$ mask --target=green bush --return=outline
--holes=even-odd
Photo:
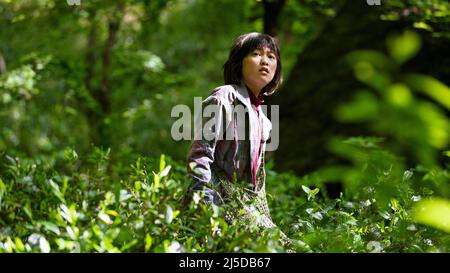
[[[221,217],[225,208],[199,204],[197,195],[185,209],[181,207],[181,200],[188,184],[185,170],[182,164],[166,160],[163,154],[159,160],[138,158],[133,165],[125,168],[128,173],[123,179],[114,179],[114,174],[108,175],[108,162],[109,152],[95,148],[86,159],[81,159],[74,150],[68,149],[57,161],[64,161],[63,169],[60,173],[44,162],[28,161],[2,154],[0,184],[0,250],[6,252],[229,252],[253,251],[270,252],[283,250],[277,242],[277,232],[267,231],[258,234],[260,239],[255,241],[242,224],[230,225]]]
[[[448,170],[434,168],[428,170],[421,166],[409,169],[404,169],[402,160],[382,149],[378,140],[371,138],[351,138],[343,141],[336,139],[332,145],[353,163],[349,165],[324,168],[301,178],[288,174],[278,174],[269,172],[268,183],[268,191],[274,196],[269,201],[274,219],[291,238],[299,238],[315,252],[449,252],[450,240],[447,227],[450,216],[448,201],[449,180],[450,176]],[[343,180],[345,191],[338,199],[330,199],[319,193],[325,189],[324,184]],[[422,219],[423,215],[416,213],[424,208],[434,213],[426,219]],[[439,197],[448,199],[435,199]]]
[[[52,160],[30,160],[1,155],[0,176],[0,251],[5,252],[286,252],[285,248],[279,243],[280,233],[278,229],[266,230],[236,221],[226,221],[224,215],[234,203],[221,207],[200,204],[200,195],[195,193],[187,206],[183,206],[181,201],[185,195],[189,180],[183,163],[174,161],[164,155],[157,159],[138,157],[131,166],[110,166],[109,151],[96,148],[83,159],[73,149],[67,149]],[[450,237],[444,227],[437,225],[428,219],[415,218],[414,214],[421,199],[426,200],[435,195],[433,191],[448,186],[449,170],[404,170],[392,168],[392,174],[386,174],[385,167],[398,164],[393,156],[377,160],[384,152],[375,144],[353,139],[342,144],[351,146],[360,153],[361,162],[333,174],[348,175],[350,190],[337,199],[328,199],[319,192],[331,171],[320,171],[301,178],[285,173],[279,174],[272,171],[269,163],[267,181],[271,212],[275,222],[295,243],[293,247],[298,252],[449,252]],[[450,218],[445,207],[437,217]],[[372,185],[369,178],[377,180]],[[389,192],[388,198],[380,198]]]

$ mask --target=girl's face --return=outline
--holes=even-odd
[[[269,48],[265,47],[266,48],[257,48],[252,51],[243,59],[242,64],[242,74],[244,83],[254,92],[257,94],[269,83],[271,82],[275,74],[277,66],[277,59],[275,54]]]

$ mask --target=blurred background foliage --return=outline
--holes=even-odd
[[[180,208],[179,201],[188,182],[185,171],[185,160],[190,141],[173,141],[170,132],[174,119],[170,114],[174,105],[185,104],[192,109],[194,96],[207,97],[216,86],[222,85],[222,68],[233,40],[240,34],[253,31],[264,32],[277,37],[281,47],[285,86],[266,102],[280,104],[280,149],[269,155],[267,190],[274,220],[287,235],[298,241],[296,251],[333,252],[449,252],[450,191],[449,156],[450,72],[449,68],[450,14],[448,1],[438,0],[381,1],[382,6],[369,6],[368,1],[256,0],[138,0],[98,1],[12,0],[0,0],[0,251],[75,251],[224,252],[285,251],[276,239],[281,235],[276,231],[261,231],[256,241],[237,224],[229,225],[221,217],[223,208],[205,207],[193,201],[186,212]]]

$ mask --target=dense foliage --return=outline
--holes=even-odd
[[[301,176],[288,172],[277,172],[273,158],[268,162],[266,185],[271,216],[280,229],[262,229],[247,222],[225,221],[226,210],[240,205],[233,202],[221,207],[199,204],[200,196],[196,193],[185,207],[182,202],[190,182],[186,172],[185,159],[189,141],[174,141],[170,135],[172,106],[179,104],[193,106],[193,96],[205,96],[222,82],[221,64],[225,62],[232,40],[243,32],[263,31],[264,3],[284,3],[278,27],[285,77],[289,77],[298,55],[330,23],[345,1],[253,1],[204,0],[112,1],[66,1],[0,1],[0,252],[284,252],[289,250],[280,243],[281,231],[294,241],[293,249],[298,252],[450,252],[450,140],[448,68],[435,72],[436,77],[414,70],[414,59],[427,49],[419,33],[433,37],[431,44],[449,40],[449,6],[447,1],[389,1],[379,22],[405,20],[410,25],[399,33],[386,33],[386,52],[363,48],[336,58],[343,70],[349,68],[362,86],[350,99],[335,108],[335,124],[352,124],[367,129],[367,136],[327,136],[327,149],[342,159],[342,164],[328,165]],[[331,198],[327,192],[330,183],[343,183],[343,190],[338,198]],[[310,122],[322,126],[319,118]]]
[[[2,154],[0,188],[1,251],[10,252],[185,252],[282,252],[287,250],[279,243],[280,234],[278,230],[262,230],[248,223],[228,223],[223,217],[227,207],[206,206],[198,202],[199,196],[195,194],[188,207],[182,207],[180,202],[189,183],[183,165],[162,155],[159,159],[139,158],[130,166],[112,166],[114,175],[108,175],[107,167],[110,152],[95,148],[87,158],[80,158],[75,150],[67,149],[51,162],[47,160],[25,160]],[[406,170],[401,168],[400,160],[380,148],[376,141],[369,139],[350,139],[341,143],[354,151],[356,158],[355,165],[349,171],[347,192],[337,199],[329,199],[319,193],[325,176],[318,173],[299,178],[293,175],[268,170],[268,182],[269,202],[274,220],[285,233],[295,241],[295,251],[303,252],[449,252],[450,240],[448,222],[442,221],[450,207],[449,201],[433,198],[434,191],[449,190],[446,184],[450,175],[448,170],[419,168]],[[428,214],[429,210],[435,211],[434,215]]]

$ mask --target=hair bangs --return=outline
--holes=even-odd
[[[273,94],[282,82],[282,68],[279,47],[276,40],[272,37],[268,35],[255,32],[250,33],[239,36],[235,41],[231,49],[228,59],[224,65],[224,80],[225,84],[240,84],[242,79],[242,60],[251,52],[256,49],[261,49],[268,48],[276,55],[277,61],[277,68],[274,77],[271,82],[264,87],[261,91],[261,95],[269,96]]]
[[[241,42],[242,44],[242,49],[241,54],[245,56],[250,52],[256,49],[258,49],[269,48],[273,53],[277,55],[277,57],[279,56],[278,47],[275,43],[274,39],[271,39],[271,37],[262,35],[258,33],[251,33],[243,38]]]

